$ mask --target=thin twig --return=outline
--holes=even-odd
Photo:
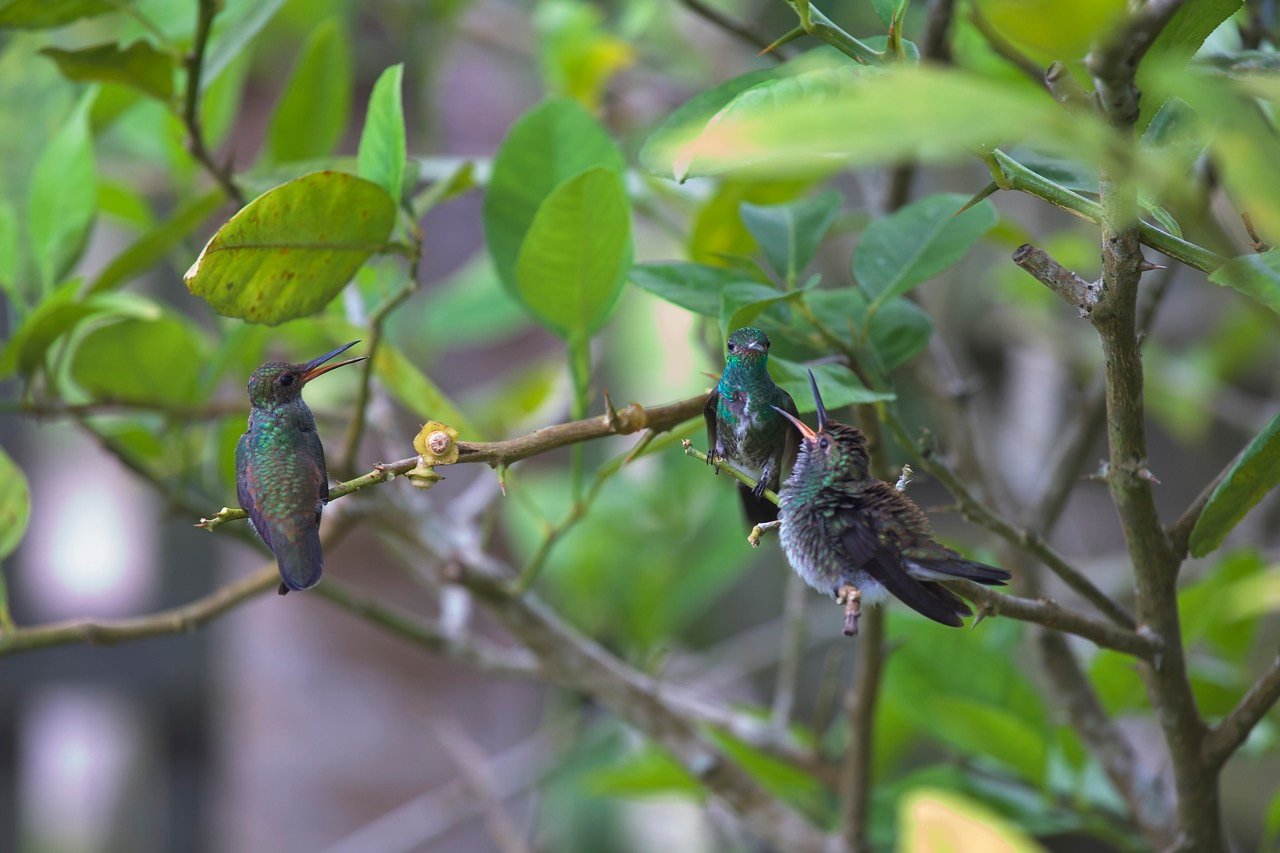
[[[186,61],[187,76],[183,110],[180,116],[187,130],[189,151],[196,160],[200,162],[229,197],[242,207],[246,204],[246,198],[233,177],[230,168],[218,164],[209,149],[205,140],[199,111],[204,60],[213,21],[221,4],[216,0],[197,0],[197,21],[192,49]]]
[[[1231,711],[1205,735],[1202,747],[1202,757],[1206,766],[1215,769],[1220,768],[1245,741],[1250,733],[1266,714],[1280,699],[1280,657],[1278,657],[1266,672]]]
[[[941,482],[955,498],[963,515],[968,519],[990,530],[1038,559],[1070,587],[1119,626],[1132,629],[1136,623],[1131,616],[1032,530],[1017,527],[997,514],[976,498],[954,471],[930,450],[920,448],[910,438],[902,421],[895,415],[890,415],[889,424],[903,446],[915,452],[919,466]]]
[[[1048,630],[1039,633],[1046,673],[1062,698],[1067,715],[1082,741],[1102,767],[1113,784],[1123,797],[1136,820],[1148,837],[1159,839],[1162,847],[1169,845],[1173,835],[1173,813],[1169,796],[1160,790],[1159,776],[1144,780],[1139,776],[1141,764],[1134,746],[1107,716],[1092,685],[1061,634]]]
[[[1045,69],[1027,56],[1010,42],[982,16],[978,3],[968,3],[967,7],[971,22],[995,53],[1017,68],[1038,85],[1045,85]]]
[[[771,724],[780,729],[785,729],[789,724],[794,710],[796,691],[804,657],[807,618],[806,611],[807,587],[800,575],[789,571],[785,583],[780,650],[771,711]]]
[[[1064,607],[1051,599],[1032,599],[999,593],[988,587],[969,581],[948,581],[947,586],[976,605],[982,616],[1005,616],[1082,637],[1104,648],[1108,648],[1148,660],[1158,657],[1163,647],[1159,638],[1145,631],[1126,629]]]
[[[767,55],[778,62],[783,62],[790,57],[779,48],[768,50],[773,40],[769,38],[750,25],[739,22],[717,9],[700,0],[681,0],[682,4],[695,14],[729,34],[754,47],[762,53],[768,51]]]
[[[500,853],[527,853],[530,849],[516,829],[502,804],[488,758],[482,748],[468,735],[463,727],[454,721],[442,719],[435,722],[435,738],[444,753],[448,755],[466,786],[480,805],[483,818],[491,840]]]

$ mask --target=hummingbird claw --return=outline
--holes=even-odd
[[[836,602],[845,606],[845,614],[843,632],[845,636],[853,637],[857,636],[861,605],[861,592],[857,587],[851,584],[846,584],[837,589]]]

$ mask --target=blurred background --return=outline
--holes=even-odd
[[[78,643],[0,659],[0,849],[31,851],[146,850],[496,850],[508,829],[544,850],[726,850],[754,845],[728,817],[706,807],[673,763],[618,720],[582,698],[529,681],[502,679],[408,644],[316,595],[260,596],[191,632],[100,648]],[[699,1],[291,0],[261,4],[263,21],[212,85],[208,135],[254,195],[304,170],[270,152],[274,111],[308,45],[327,27],[340,35],[324,62],[350,65],[352,85],[333,89],[346,123],[327,163],[351,162],[372,84],[387,65],[402,61],[409,150],[426,181],[447,179],[470,161],[481,179],[512,122],[551,91],[593,108],[633,163],[644,135],[690,95],[770,61],[711,20]],[[181,278],[226,208],[164,251],[128,287],[182,315],[204,333],[172,367],[176,383],[198,368],[205,393],[187,412],[79,411],[65,401],[19,414],[20,381],[3,384],[0,442],[30,480],[32,515],[25,539],[4,565],[15,623],[133,616],[184,604],[265,564],[262,548],[193,528],[192,504],[207,514],[235,501],[231,454],[247,413],[243,382],[267,358],[307,359],[329,347],[324,323],[305,319],[274,328],[227,323],[184,289]],[[787,569],[774,540],[748,550],[733,488],[671,447],[637,461],[606,481],[589,514],[554,545],[536,588],[568,621],[645,671],[767,713],[777,681]],[[950,803],[958,814],[1019,830],[1050,850],[1141,850],[1121,817],[1123,806],[1049,698],[1025,626],[1000,619],[952,633],[895,610],[889,622],[890,662],[877,728],[873,838],[890,850],[913,803]],[[961,472],[989,471],[978,487],[1014,517],[1039,489],[1065,427],[1088,397],[1100,358],[1091,330],[1007,258],[1027,238],[1088,278],[1098,273],[1096,231],[1030,198],[1002,194],[995,227],[965,260],[917,291],[935,326],[929,355],[895,377],[906,418],[946,439],[950,418],[964,418],[980,440]],[[471,188],[425,215],[419,287],[390,320],[386,338],[458,405],[482,437],[496,440],[569,418],[571,393],[562,343],[534,325],[499,282],[485,249],[481,192]],[[1275,316],[1177,266],[1154,274],[1166,293],[1145,348],[1152,451],[1161,515],[1172,519],[1278,410],[1280,335]],[[99,214],[75,273],[89,281],[206,183],[162,106],[123,98],[108,84],[92,106]],[[1280,508],[1273,495],[1235,531],[1230,548],[1186,570],[1189,614],[1212,612],[1227,627],[1191,629],[1196,693],[1208,710],[1231,708],[1280,637],[1275,578]],[[180,35],[194,24],[193,0],[141,0],[130,15],[86,19],[56,30],[0,33],[0,188],[11,210],[23,211],[35,164],[82,95],[40,48],[89,45],[153,26]],[[618,402],[662,403],[706,391],[722,363],[715,325],[631,286],[596,344],[595,386]],[[570,505],[567,451],[508,470],[504,498],[489,467],[457,466],[426,496],[397,481],[373,490],[408,513],[469,517],[497,558],[519,567]],[[788,202],[810,186],[699,181],[678,188],[635,177],[637,261],[686,260],[757,251],[734,214],[739,201]],[[433,584],[397,544],[357,527],[325,556],[328,577],[504,643],[504,635],[460,592]],[[809,594],[793,716],[819,739],[834,738],[854,660],[837,608]],[[1263,849],[1280,827],[1280,756],[1274,712],[1223,777],[1227,820],[1240,849]],[[1105,485],[1084,480],[1073,493],[1052,540],[1102,588],[1126,598],[1129,562]],[[845,284],[860,229],[885,210],[888,175],[867,170],[830,179],[845,204],[812,269]],[[1164,751],[1127,658],[1080,646],[1104,702],[1159,761]],[[355,469],[408,456],[423,413],[378,394]],[[910,489],[946,540],[993,562],[1015,559],[989,535],[959,519],[940,485],[922,477]],[[347,370],[307,389],[332,461],[342,443],[358,377]],[[785,3],[708,0],[714,10],[771,39],[795,25]],[[949,47],[955,62],[1015,78],[961,8]],[[977,161],[918,173],[911,194],[978,192],[988,178]],[[824,10],[853,32],[881,31],[871,2],[832,0]],[[830,793],[811,779],[780,779],[816,813],[830,812]],[[607,439],[586,448],[588,472],[634,446],[635,437]],[[335,322],[362,315],[350,293],[329,308]],[[1099,441],[1085,448],[1084,474],[1097,470],[1106,449]],[[1220,251],[1246,251],[1246,234],[1218,233]],[[13,292],[0,301],[0,329],[14,329]],[[1226,26],[1209,46],[1239,47],[1239,27]],[[143,458],[159,490],[120,460]],[[908,34],[922,26],[923,2],[910,11]],[[255,4],[228,0],[229,17]]]

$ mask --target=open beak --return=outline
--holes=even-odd
[[[359,342],[358,340],[350,342],[312,360],[304,365],[300,379],[304,384],[323,374],[343,366],[365,360],[367,357],[360,357],[346,360],[332,364],[325,363],[347,350]]]
[[[812,370],[808,370],[812,393],[815,401],[818,420],[818,427],[819,431],[824,430],[827,423],[827,413],[818,388],[817,382]]]
[[[796,426],[806,440],[811,440],[815,438],[817,433],[801,420],[790,413],[776,406],[772,406],[772,408]]]

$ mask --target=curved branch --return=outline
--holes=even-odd
[[[180,117],[187,131],[189,151],[196,160],[201,163],[229,197],[242,207],[246,204],[246,197],[233,178],[230,168],[219,165],[208,148],[204,135],[199,109],[204,61],[213,20],[220,6],[219,0],[199,0],[196,27],[192,50],[186,61],[187,78],[182,111]]]
[[[1267,672],[1250,690],[1223,720],[1209,730],[1204,738],[1202,746],[1202,758],[1206,765],[1212,768],[1218,768],[1243,744],[1249,734],[1265,715],[1280,699],[1280,657],[1278,657]]]

